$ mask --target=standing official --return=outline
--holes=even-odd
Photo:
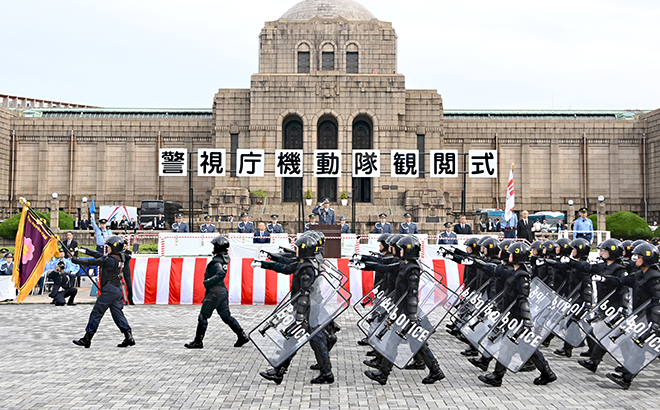
[[[283,227],[278,222],[278,215],[274,214],[270,216],[272,222],[267,225],[267,229],[270,234],[283,233]]]
[[[270,234],[268,230],[267,231],[266,226],[264,222],[260,222],[259,225],[259,231],[254,233],[253,243],[270,243]]]
[[[531,243],[535,241],[535,234],[532,229],[532,225],[528,219],[529,213],[525,209],[521,214],[521,218],[517,225],[517,230],[516,237],[518,238],[525,239]]]
[[[107,219],[100,219],[98,227],[95,221],[94,214],[91,214],[91,223],[93,228],[95,232],[96,242],[96,251],[102,254],[105,253],[104,245],[106,241],[112,234],[111,230],[106,228],[107,224]]]
[[[349,224],[346,223],[346,219],[348,219],[344,216],[341,216],[340,219],[341,232],[342,234],[346,234],[351,233],[351,230]]]
[[[306,224],[304,230],[304,232],[306,232],[310,230],[310,226],[313,225],[318,225],[317,216],[316,214],[310,214],[309,217],[309,223]]]
[[[412,222],[412,216],[410,213],[406,213],[404,214],[405,222],[400,225],[399,233],[402,234],[419,234],[418,228],[416,224]]]
[[[387,214],[383,213],[381,213],[380,215],[379,213],[380,222],[376,223],[373,232],[375,234],[382,234],[387,233],[391,234],[393,233],[393,229],[390,223],[387,222]]]
[[[74,250],[79,247],[78,246],[78,242],[77,241],[73,239],[73,233],[70,231],[66,233],[66,239],[64,243],[69,250],[74,253],[74,256],[78,256],[78,252]]]
[[[213,233],[217,232],[215,227],[211,222],[211,216],[207,214],[204,218],[205,222],[200,228],[200,232],[203,233]]]
[[[248,212],[243,212],[240,216],[242,220],[242,221],[238,223],[237,232],[238,233],[254,233],[255,231],[254,225],[253,223],[249,221],[249,216]]]
[[[186,233],[190,232],[189,225],[185,222],[183,222],[183,213],[177,213],[175,217],[176,218],[176,222],[172,225],[172,230],[170,230],[174,233]]]
[[[329,198],[324,198],[322,202],[315,207],[312,212],[318,216],[320,225],[335,225],[335,212],[330,206],[330,202]]]
[[[590,244],[593,242],[593,225],[591,220],[587,217],[588,213],[588,209],[585,207],[583,207],[578,210],[579,214],[579,218],[575,220],[573,229],[574,231],[573,235],[573,239],[582,238],[586,239]]]
[[[459,223],[454,225],[454,230],[456,234],[461,235],[471,235],[473,232],[471,226],[467,223],[465,215],[461,215],[459,218]]]
[[[111,236],[105,241],[111,252],[107,255],[89,250],[84,251],[95,259],[80,259],[76,257],[71,258],[73,263],[84,266],[101,266],[100,285],[101,292],[97,299],[91,312],[84,337],[72,343],[89,349],[91,340],[98,328],[100,321],[109,307],[112,317],[116,325],[124,335],[124,340],[116,347],[126,347],[135,345],[131,328],[122,312],[123,306],[121,284],[123,266],[125,262],[123,257],[124,241],[117,236]]]
[[[453,222],[447,221],[444,225],[446,231],[439,235],[438,244],[447,245],[458,245],[457,235],[452,231],[453,227]]]
[[[504,228],[504,237],[512,239],[516,237],[516,231],[518,223],[518,218],[516,214],[512,212],[511,214],[511,218],[507,221],[505,218],[503,230]]]

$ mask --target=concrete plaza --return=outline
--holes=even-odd
[[[203,350],[187,350],[182,345],[193,338],[199,306],[128,306],[124,310],[133,330],[137,345],[126,350],[115,347],[123,338],[107,312],[89,350],[75,346],[70,341],[82,336],[92,304],[57,307],[47,304],[0,304],[0,336],[2,343],[0,409],[194,409],[203,408],[226,409],[341,409],[358,408],[380,409],[437,408],[460,409],[490,408],[505,409],[544,409],[548,408],[577,409],[623,409],[660,408],[658,392],[660,367],[656,361],[638,376],[630,390],[624,391],[604,377],[616,363],[608,357],[595,375],[576,364],[579,348],[572,359],[559,358],[551,353],[561,345],[557,338],[545,352],[560,380],[548,386],[535,386],[532,382],[537,373],[507,374],[502,388],[487,387],[476,379],[480,372],[458,353],[465,347],[441,330],[432,337],[431,346],[448,378],[431,386],[420,384],[427,371],[406,371],[395,369],[386,386],[380,386],[363,376],[366,348],[357,346],[355,342],[361,335],[355,324],[357,316],[350,307],[338,320],[343,329],[339,334],[339,342],[331,354],[336,381],[333,385],[315,386],[308,382],[318,373],[308,369],[314,361],[311,349],[306,345],[297,356],[280,387],[261,378],[257,372],[270,367],[251,343],[239,349],[232,347],[235,337],[217,315],[211,319]],[[232,312],[246,330],[252,329],[273,308],[266,306],[232,306]]]

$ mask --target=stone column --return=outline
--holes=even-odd
[[[606,205],[604,201],[605,200],[599,200],[597,208],[597,230],[600,231],[606,231]]]
[[[567,213],[566,225],[566,230],[570,230],[573,223],[575,219],[575,212],[574,207],[573,205],[569,205]]]
[[[53,198],[51,202],[50,221],[50,228],[55,232],[57,232],[59,228],[59,201],[57,198]]]

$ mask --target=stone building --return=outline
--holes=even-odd
[[[598,195],[605,195],[609,211],[629,210],[656,220],[660,211],[660,168],[656,154],[660,149],[660,111],[482,111],[445,109],[438,90],[407,90],[404,75],[397,72],[397,36],[391,23],[381,21],[353,0],[307,0],[295,5],[276,21],[266,22],[260,34],[259,72],[251,77],[249,89],[218,89],[211,109],[111,109],[61,105],[0,108],[0,204],[4,216],[16,210],[18,196],[29,197],[38,207],[49,208],[51,192],[59,192],[61,209],[75,213],[82,208],[81,197],[95,197],[100,204],[138,205],[145,199],[162,199],[181,202],[187,210],[188,178],[158,176],[158,148],[179,147],[194,151],[201,148],[264,149],[266,153],[266,175],[258,178],[192,176],[196,217],[205,214],[224,215],[250,209],[253,219],[262,220],[272,213],[279,213],[287,231],[296,232],[301,196],[309,188],[314,194],[314,202],[329,196],[337,213],[352,219],[352,201],[359,232],[370,231],[380,212],[392,213],[394,222],[401,222],[403,212],[412,212],[422,231],[436,233],[446,219],[453,219],[461,210],[463,178],[429,178],[430,149],[455,149],[464,154],[471,149],[497,149],[499,176],[494,179],[466,178],[464,209],[503,207],[510,164],[516,163],[516,210],[565,210],[568,199],[594,207]],[[384,157],[379,179],[352,178],[350,152],[354,149],[380,149],[382,154],[394,149],[417,149],[423,154],[419,178],[390,178],[388,157]],[[283,148],[305,150],[304,178],[278,178],[274,176],[274,151]],[[339,178],[314,178],[311,153],[317,148],[342,150],[343,175]],[[257,205],[250,193],[260,189],[268,194],[266,206]],[[348,208],[336,203],[343,190],[352,195]],[[311,213],[311,207],[303,207],[302,216]]]

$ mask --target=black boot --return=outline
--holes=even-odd
[[[530,372],[536,370],[536,366],[530,361],[527,361],[521,368],[519,371],[522,372]]]
[[[469,357],[477,356],[479,354],[478,350],[471,346],[469,347],[463,351],[460,352],[461,355]]]
[[[265,379],[273,381],[278,385],[283,381],[283,377],[287,370],[287,367],[282,366],[270,369],[265,372],[260,372],[260,375]]]
[[[592,353],[591,349],[580,353],[580,356],[583,357],[591,357]]]
[[[414,360],[406,365],[403,369],[410,370],[422,370],[426,368],[426,367],[425,363],[421,359],[416,356],[415,356]]]
[[[377,369],[379,369],[382,363],[382,361],[381,359],[377,357],[370,360],[364,360],[363,363],[364,364],[370,367]]]
[[[357,342],[358,345],[363,346],[367,346],[369,345],[368,340],[369,339],[365,337]]]
[[[430,371],[429,375],[422,380],[422,384],[432,384],[445,378],[445,376],[438,364],[437,360],[433,359],[430,367]]]
[[[376,371],[365,371],[364,374],[369,378],[377,382],[382,385],[386,385],[388,377],[389,376],[389,372],[382,369],[380,369]]]
[[[478,376],[479,380],[489,385],[496,387],[500,387],[502,383],[502,376],[500,376],[494,373],[490,373],[490,374]]]
[[[543,366],[541,373],[541,375],[534,380],[534,385],[546,385],[553,382],[557,380],[557,376],[554,373],[550,368],[549,364],[546,362]]]
[[[469,362],[475,366],[483,371],[487,371],[490,361],[482,357],[480,358],[468,358]]]
[[[599,364],[590,359],[588,360],[578,360],[578,364],[579,364],[583,367],[593,372],[596,372]]]
[[[322,373],[317,377],[311,380],[310,383],[313,384],[330,384],[334,383],[334,377],[332,372],[328,372],[326,373]]]
[[[562,348],[560,349],[556,349],[554,352],[555,355],[568,357],[569,359],[572,355],[572,349]]]
[[[625,390],[629,389],[630,385],[631,385],[631,381],[626,381],[624,377],[624,376],[614,373],[607,373],[606,376],[611,380],[616,383],[620,386]]]
[[[238,338],[234,345],[234,347],[240,347],[248,343],[250,340],[243,330],[241,330],[240,333],[237,334]]]
[[[310,369],[313,370],[320,370],[321,368],[321,367],[318,363],[314,363],[316,364],[310,365]]]
[[[91,340],[93,336],[94,335],[90,333],[86,333],[81,339],[77,340],[73,340],[74,345],[82,346],[88,349],[91,345]]]
[[[367,351],[366,356],[372,357],[375,357],[379,355],[379,354],[376,350],[372,350],[368,352]]]
[[[132,335],[131,329],[127,329],[129,330],[124,331],[124,340],[119,344],[116,346],[122,348],[135,345],[135,341]]]
[[[185,347],[191,349],[199,349],[203,348],[203,339],[205,334],[206,328],[206,327],[198,323],[198,326],[197,326],[195,339],[191,342],[184,344]]]

